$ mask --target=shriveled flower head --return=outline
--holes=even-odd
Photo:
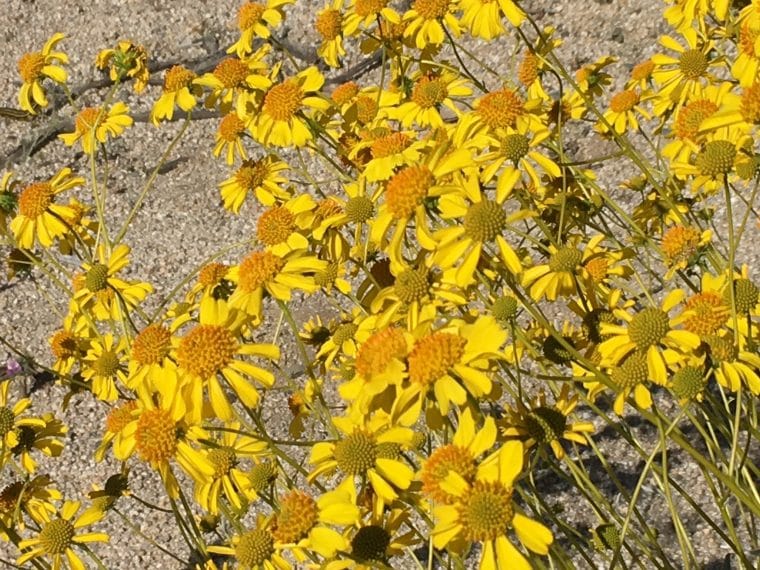
[[[96,61],[96,66],[100,69],[108,68],[110,79],[115,82],[119,82],[134,78],[134,89],[136,93],[141,93],[147,85],[150,76],[147,64],[147,52],[143,46],[127,40],[121,40],[114,48],[102,50],[98,55]]]

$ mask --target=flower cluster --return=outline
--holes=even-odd
[[[105,183],[64,168],[49,178],[17,182],[8,172],[0,184],[0,235],[13,250],[8,264],[36,272],[58,253],[78,260],[66,281],[53,278],[68,304],[59,328],[50,335],[49,369],[71,394],[88,393],[107,410],[95,459],[115,458],[125,466],[77,517],[81,502],[65,501],[52,480],[36,473],[38,455],[59,455],[67,428],[50,413],[31,414],[32,400],[10,396],[21,366],[0,383],[0,463],[26,475],[0,492],[1,535],[19,548],[18,565],[42,560],[81,569],[81,544],[108,539],[104,533],[77,531],[102,519],[128,489],[128,466],[139,461],[156,472],[205,570],[234,559],[241,568],[287,569],[296,564],[329,569],[405,566],[414,547],[432,545],[430,557],[457,566],[477,550],[481,569],[528,568],[569,559],[556,535],[593,544],[546,503],[535,476],[543,466],[591,485],[582,459],[601,451],[588,443],[596,429],[631,410],[684,441],[657,402],[710,415],[724,404],[729,422],[715,430],[735,437],[730,459],[713,473],[755,517],[760,511],[750,479],[757,467],[748,453],[736,469],[740,428],[757,433],[757,415],[741,413],[760,394],[759,291],[750,268],[737,260],[738,245],[752,210],[760,164],[754,142],[760,120],[760,4],[729,10],[725,2],[671,2],[665,14],[674,34],[661,37],[662,51],[632,68],[622,91],[611,92],[613,58],[608,56],[570,73],[559,63],[555,29],[526,26],[529,17],[513,0],[413,0],[406,11],[386,0],[334,0],[314,14],[318,54],[328,68],[339,67],[351,49],[383,63],[381,84],[360,75],[340,84],[314,64],[295,69],[277,59],[286,46],[274,38],[292,0],[243,3],[237,15],[238,39],[207,74],[178,63],[165,70],[161,89],[151,89],[147,51],[133,41],[122,41],[96,57],[113,84],[100,106],[70,108],[73,130],[58,136],[67,147],[79,143],[95,167],[97,157],[137,119],[119,98],[128,83],[140,97],[155,94],[147,121],[162,129],[180,113],[187,124],[201,106],[217,127],[210,153],[228,165],[229,175],[218,183],[221,203],[231,216],[255,211],[255,232],[245,248],[216,252],[166,298],[147,304],[155,285],[135,276],[124,235],[137,206],[119,232],[108,231]],[[567,129],[588,121],[640,169],[639,177],[617,181],[626,199],[617,201],[592,170],[569,158],[562,144]],[[32,114],[49,105],[44,88],[67,82],[65,53],[53,51],[64,35],[55,34],[42,49],[20,58],[20,107]],[[489,42],[518,27],[523,43],[515,77],[480,80],[457,54],[459,42]],[[288,324],[304,369],[293,379],[278,366],[285,344],[278,341],[281,324]],[[287,388],[292,419],[286,434],[267,424],[266,404]],[[335,310],[298,323],[290,307],[303,298]],[[716,200],[727,208],[728,240],[714,232]],[[656,166],[635,145],[659,136]],[[630,518],[609,515],[602,528],[627,529]],[[321,182],[303,165],[305,156],[327,174]],[[733,215],[733,196],[748,204],[741,222]],[[608,547],[613,566],[621,545]]]

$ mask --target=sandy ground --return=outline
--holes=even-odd
[[[4,0],[0,20],[0,106],[15,106],[17,89],[16,61],[26,50],[37,49],[56,31],[68,36],[62,46],[71,58],[70,75],[75,86],[100,77],[92,65],[97,51],[127,37],[146,46],[152,60],[160,62],[193,61],[208,57],[235,40],[234,16],[240,1],[80,0]],[[194,121],[172,155],[171,167],[159,176],[156,187],[144,204],[126,239],[133,249],[131,273],[154,283],[158,299],[221,246],[247,239],[254,229],[255,211],[249,207],[237,218],[220,208],[217,184],[230,174],[227,165],[211,156],[216,120]],[[539,0],[525,3],[532,14],[546,24],[554,24],[565,43],[560,52],[568,67],[573,69],[603,54],[618,54],[622,60],[614,68],[621,76],[627,68],[656,51],[656,39],[664,30],[660,3],[653,0],[590,1],[586,0]],[[105,409],[90,398],[76,397],[62,416],[70,430],[65,452],[55,463],[43,462],[41,469],[51,468],[62,492],[69,496],[81,496],[94,483],[101,483],[119,467],[112,461],[96,464],[92,457],[101,429]],[[45,297],[56,293],[43,281],[17,281],[0,291],[0,337],[47,360],[47,337],[57,328],[63,308],[59,302],[47,303]],[[121,221],[136,199],[142,183],[180,125],[174,124],[158,130],[149,124],[137,124],[113,145],[108,217]],[[107,568],[181,568],[179,563],[136,535],[115,515],[105,524],[112,541],[98,549]],[[12,166],[21,179],[49,177],[65,164],[86,173],[89,169],[84,157],[54,141],[30,159]],[[174,552],[187,555],[169,515],[149,511],[132,500],[126,515],[137,528]],[[323,2],[299,0],[289,8],[285,39],[308,50],[314,47],[312,18]],[[718,564],[726,553],[709,530],[695,521],[694,541],[704,562]],[[38,125],[1,120],[4,129],[0,142],[0,159],[7,155]],[[643,510],[651,509],[652,525],[673,537],[667,513],[658,508],[655,489],[646,489],[641,501]],[[132,491],[150,500],[157,477],[136,465],[131,478]],[[61,399],[61,389],[47,383],[35,393],[38,410],[53,409]],[[591,136],[571,143],[580,157],[603,153],[605,143]],[[640,464],[634,458],[611,454],[622,477],[635,481]],[[510,43],[508,38],[500,47],[474,50],[490,64],[497,66],[504,62]],[[284,395],[274,393],[267,412],[274,422],[283,422]],[[158,93],[153,86],[141,98],[125,97],[132,110],[145,110]],[[572,512],[574,498],[560,490],[549,497],[550,503]],[[568,517],[582,527],[596,523],[585,510]],[[693,465],[679,465],[684,481],[701,477]],[[309,317],[316,310],[308,304],[295,305],[300,318]],[[284,370],[296,366],[285,338]],[[622,173],[609,168],[603,172],[611,180],[620,180]],[[0,544],[0,558],[16,557]]]

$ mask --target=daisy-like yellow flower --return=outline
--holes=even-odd
[[[202,95],[202,88],[194,83],[197,76],[194,72],[180,65],[176,65],[165,71],[162,94],[153,105],[150,116],[152,124],[157,125],[163,120],[173,120],[175,106],[179,107],[182,111],[189,112],[196,106],[196,99]]]
[[[90,216],[93,207],[84,204],[75,198],[70,198],[68,205],[74,213],[70,216],[63,219],[69,228],[69,232],[62,237],[58,243],[58,248],[61,253],[65,255],[74,255],[77,248],[83,245],[87,247],[94,247],[98,233],[99,222]]]
[[[481,182],[488,183],[498,174],[496,189],[496,199],[500,204],[509,197],[518,183],[522,182],[535,188],[541,188],[544,183],[542,179],[550,181],[561,176],[561,170],[557,164],[539,149],[551,136],[549,129],[535,125],[531,131],[527,122],[499,130],[490,135],[481,134],[472,136],[471,142],[481,148],[489,148],[490,152],[481,155],[476,159],[482,168]]]
[[[38,419],[42,420],[42,425],[36,422],[23,425],[19,427],[18,444],[11,451],[14,457],[18,457],[18,462],[27,473],[34,474],[37,467],[37,462],[32,455],[36,450],[49,457],[56,457],[60,455],[64,447],[63,438],[68,430],[66,425],[51,413],[47,412],[40,415]]]
[[[183,403],[180,398],[171,403],[162,402],[157,405],[150,399],[138,400],[135,409],[123,408],[119,417],[114,419],[113,425],[108,425],[109,430],[119,428],[120,437],[112,438],[114,456],[121,461],[126,461],[136,452],[140,459],[148,464],[158,472],[170,497],[175,498],[179,497],[179,484],[173,472],[171,462],[176,461],[185,473],[191,477],[193,481],[206,481],[214,475],[214,467],[206,456],[192,445],[200,439],[208,439],[208,434],[186,415]]]
[[[368,221],[372,218],[375,212],[376,202],[380,194],[379,190],[373,194],[367,194],[366,179],[361,176],[355,181],[342,186],[346,198],[334,195],[330,198],[338,207],[329,215],[318,221],[317,227],[312,230],[312,235],[316,241],[322,241],[327,233],[336,232],[345,227],[354,234],[354,243],[362,243],[363,229]],[[364,255],[359,256],[364,259]]]
[[[11,380],[7,380],[0,383],[0,418],[2,418],[2,426],[0,426],[0,439],[2,449],[7,453],[19,444],[20,427],[25,426],[44,428],[46,424],[43,419],[32,417],[21,417],[32,405],[31,399],[27,398],[21,398],[11,405],[9,398],[9,391],[11,384]],[[6,456],[0,456],[0,464],[5,464]]]
[[[353,161],[369,149],[369,161],[363,165],[363,178],[370,182],[383,181],[391,177],[397,168],[411,164],[419,160],[421,150],[426,143],[418,139],[416,133],[412,131],[396,131],[383,127],[378,127],[362,133],[362,140],[352,148],[348,156]]]
[[[275,515],[272,533],[276,541],[292,552],[298,562],[303,563],[308,559],[306,551],[314,552],[327,559],[333,558],[338,550],[347,550],[351,544],[331,526],[351,526],[359,524],[361,512],[357,504],[356,490],[352,480],[346,479],[332,491],[325,492],[315,499],[302,489],[294,489],[280,496],[278,500],[278,509]]]
[[[254,107],[259,104],[261,93],[271,85],[271,80],[266,74],[268,68],[265,58],[271,50],[270,44],[266,43],[250,56],[238,57],[228,57],[219,62],[212,72],[206,73],[194,80],[195,84],[210,88],[211,92],[207,97],[204,104],[208,108],[218,107],[223,114],[229,113],[233,107],[241,117],[249,116]]]
[[[667,364],[665,350],[675,351],[676,355],[693,353],[700,345],[699,336],[690,331],[674,328],[684,321],[687,315],[683,314],[671,320],[668,313],[682,301],[685,295],[682,289],[674,289],[665,297],[660,307],[653,306],[647,307],[633,314],[623,310],[614,310],[615,316],[624,321],[626,325],[620,325],[603,322],[600,328],[601,335],[611,335],[598,346],[604,362],[614,365],[619,363],[633,351],[638,351],[646,364],[647,378],[662,386],[667,382]]]
[[[368,29],[372,25],[380,21],[381,25],[387,22],[394,24],[398,24],[401,20],[400,15],[392,8],[388,6],[390,0],[351,0],[344,21],[344,31],[347,36],[356,35],[359,31]]]
[[[189,413],[200,421],[203,405],[203,393],[207,387],[211,407],[217,417],[223,420],[231,419],[234,413],[225,390],[225,385],[234,391],[243,405],[253,408],[257,406],[260,396],[251,379],[268,388],[274,384],[274,374],[239,357],[250,356],[276,360],[280,357],[279,347],[271,344],[243,343],[239,337],[240,329],[245,321],[245,316],[233,309],[224,301],[207,298],[200,303],[199,324],[178,340],[177,349],[177,362],[181,374],[190,374]]]
[[[235,53],[242,58],[253,51],[253,38],[269,38],[271,33],[269,28],[278,26],[284,20],[284,7],[295,0],[266,0],[265,4],[253,1],[244,3],[239,9],[237,15],[237,23],[241,36],[228,50],[227,53]]]
[[[738,54],[731,67],[731,75],[738,80],[742,87],[747,87],[756,81],[760,67],[760,48],[756,45],[760,36],[760,14],[751,3],[745,9],[750,9],[750,12],[743,12],[744,17],[739,27],[737,44]]]
[[[351,403],[351,410],[365,415],[387,400],[383,396],[389,387],[399,385],[406,375],[405,359],[411,349],[413,342],[411,335],[399,327],[391,326],[377,329],[377,316],[368,316],[360,322],[354,334],[358,345],[353,362],[354,375],[352,379],[339,385],[338,390],[342,398]],[[390,394],[395,397],[395,391]]]
[[[11,541],[6,530],[23,531],[26,527],[26,515],[30,515],[34,508],[46,508],[54,513],[56,509],[53,502],[62,500],[62,493],[54,488],[52,479],[46,475],[38,475],[31,478],[20,479],[16,478],[4,486],[0,492],[0,522],[5,530],[0,531],[0,538],[6,541]]]
[[[553,301],[559,296],[569,297],[576,293],[580,284],[579,278],[582,278],[585,270],[584,262],[596,252],[594,246],[600,241],[590,242],[581,252],[571,241],[560,247],[550,245],[548,249],[549,257],[547,263],[533,266],[523,272],[522,285],[529,289],[529,294],[534,300],[539,301],[543,298]]]
[[[116,381],[126,386],[126,362],[125,355],[127,348],[127,342],[125,338],[115,339],[110,333],[99,339],[92,339],[90,348],[82,363],[82,376],[84,380],[90,383],[90,388],[95,397],[102,401],[112,402],[116,400],[118,396]]]
[[[302,194],[277,205],[274,205],[263,211],[257,221],[256,238],[267,250],[281,257],[286,256],[291,251],[308,249],[309,244],[307,228],[311,226],[314,215],[316,204],[311,196],[307,194]]]
[[[641,95],[639,91],[635,89],[625,89],[614,94],[611,99],[608,108],[603,115],[606,124],[600,120],[596,126],[597,130],[602,133],[607,133],[611,130],[607,125],[608,123],[617,134],[622,134],[630,130],[638,131],[639,125],[637,114],[647,119],[651,118],[646,110],[640,105],[641,99]]]
[[[440,198],[438,205],[442,219],[458,221],[435,232],[433,236],[437,243],[433,262],[444,270],[456,267],[455,282],[461,287],[466,287],[474,282],[474,273],[483,256],[488,260],[501,261],[513,275],[519,275],[522,271],[522,265],[519,258],[503,236],[508,224],[526,217],[524,211],[518,211],[508,216],[503,204],[505,197],[497,192],[496,200],[489,199],[481,189],[476,173],[470,173],[461,186],[461,191],[447,194]]]
[[[461,114],[451,97],[466,97],[473,94],[467,80],[448,70],[445,70],[439,74],[427,74],[417,77],[412,88],[409,100],[402,103],[397,107],[389,110],[388,116],[393,119],[399,120],[404,127],[408,128],[414,125],[425,127],[439,128],[445,126],[440,111],[445,106],[456,118]]]
[[[318,93],[325,81],[324,77],[313,65],[294,76],[286,79],[272,86],[265,94],[260,112],[252,129],[254,138],[263,144],[284,147],[302,147],[314,137],[303,112],[308,108],[324,112],[331,104]]]
[[[425,199],[441,196],[456,189],[449,181],[450,175],[471,165],[471,152],[466,149],[451,150],[448,145],[439,145],[419,163],[408,166],[395,173],[387,182],[383,196],[384,200],[371,224],[370,238],[373,242],[384,245],[388,233],[392,232],[387,251],[394,267],[403,267],[402,244],[408,224],[414,219],[417,240],[424,249],[433,249],[435,244],[430,231],[426,212]]]
[[[688,161],[690,153],[698,150],[700,145],[705,139],[706,132],[721,129],[721,136],[727,136],[728,132],[725,128],[745,121],[745,107],[743,103],[743,98],[732,92],[733,86],[730,82],[723,82],[719,85],[710,85],[704,88],[699,87],[684,105],[678,107],[675,112],[671,136],[674,140],[666,145],[661,153],[675,163]],[[751,121],[749,115],[747,119]]]
[[[510,440],[500,448],[496,460],[484,463],[478,467],[474,482],[470,483],[457,472],[450,470],[445,482],[446,491],[456,498],[454,503],[436,507],[433,512],[437,521],[432,533],[433,543],[436,548],[461,548],[474,542],[482,543],[480,569],[507,568],[517,570],[530,570],[531,566],[527,559],[508,538],[508,530],[512,529],[523,546],[530,551],[545,556],[553,540],[552,532],[542,524],[520,513],[513,502],[514,482],[522,470],[524,453],[522,443]]]
[[[680,32],[684,45],[671,36],[662,36],[659,41],[662,46],[672,51],[675,55],[655,54],[651,59],[655,65],[655,69],[652,73],[652,79],[657,86],[654,112],[656,116],[661,116],[675,105],[681,103],[696,92],[698,87],[717,82],[716,77],[712,75],[710,68],[722,64],[722,58],[714,54],[714,42],[706,38],[704,34],[696,29],[690,28]]]
[[[286,301],[291,299],[292,290],[297,289],[312,293],[319,289],[312,275],[327,268],[327,262],[310,255],[304,255],[303,251],[293,251],[282,257],[271,252],[262,250],[252,252],[242,260],[240,264],[232,268],[229,278],[236,283],[236,288],[229,299],[230,306],[242,310],[256,322],[260,320],[264,290],[276,299]]]
[[[216,136],[216,143],[213,151],[213,155],[218,158],[224,152],[226,163],[231,166],[234,163],[236,155],[245,161],[248,157],[241,138],[246,135],[246,129],[250,120],[241,118],[236,111],[231,111],[222,118],[219,124]]]
[[[281,186],[289,180],[281,174],[289,168],[287,164],[273,155],[268,155],[261,158],[245,160],[237,170],[234,175],[224,181],[219,185],[224,207],[228,210],[237,214],[249,193],[253,193],[258,201],[265,206],[272,206],[276,200],[287,200],[291,195]]]
[[[59,511],[51,513],[44,507],[30,509],[30,514],[40,526],[40,530],[36,537],[20,541],[18,546],[22,553],[17,560],[17,564],[22,565],[38,559],[49,559],[55,569],[67,567],[73,570],[81,570],[86,567],[73,547],[78,544],[88,544],[98,542],[108,542],[109,538],[108,534],[101,532],[90,532],[82,533],[78,531],[99,521],[103,517],[94,511],[87,511],[76,517],[82,503],[75,501],[65,501]]]
[[[62,328],[56,331],[49,339],[50,348],[55,360],[53,368],[58,374],[65,376],[70,373],[75,364],[79,363],[88,350],[92,331],[86,319],[77,317],[70,313],[64,319]]]
[[[343,534],[344,542],[348,544],[348,548],[342,549],[337,554],[337,558],[328,562],[324,565],[324,570],[373,570],[384,567],[398,568],[400,561],[391,561],[392,558],[407,553],[420,542],[419,534],[412,530],[407,530],[401,535],[402,529],[408,529],[411,525],[410,520],[410,512],[408,508],[389,508],[384,511],[373,510],[370,518],[357,526],[348,528]]]
[[[75,120],[75,129],[73,133],[65,133],[57,136],[67,145],[71,146],[81,139],[83,151],[87,154],[92,154],[96,148],[96,141],[102,144],[106,142],[108,135],[116,137],[122,134],[126,128],[133,124],[133,120],[129,113],[128,107],[122,102],[116,102],[107,110],[97,107],[87,107],[81,110]]]
[[[207,459],[214,468],[214,472],[211,478],[196,483],[195,492],[196,502],[205,510],[213,514],[219,514],[219,499],[224,497],[226,501],[234,510],[239,512],[243,507],[245,502],[256,498],[256,491],[251,489],[251,483],[246,473],[240,470],[238,465],[241,458],[262,456],[266,454],[267,444],[257,438],[241,433],[239,423],[233,422],[227,425],[229,431],[220,432],[219,438],[205,443],[209,446],[207,454]]]
[[[442,272],[433,266],[432,257],[426,256],[418,261],[417,265],[391,265],[390,272],[393,281],[365,301],[370,303],[371,312],[378,315],[378,325],[383,326],[401,319],[405,318],[409,330],[415,330],[419,324],[434,320],[438,312],[444,313],[466,304],[467,299],[456,284],[451,272]]]
[[[308,477],[310,482],[325,474],[329,474],[338,469],[349,479],[361,478],[362,485],[370,484],[380,502],[380,511],[383,504],[389,503],[398,498],[398,491],[408,489],[412,481],[414,473],[401,456],[401,450],[410,446],[414,432],[408,427],[392,424],[389,417],[385,414],[378,412],[370,418],[363,419],[347,417],[333,418],[333,422],[342,434],[338,441],[327,441],[316,443],[312,448],[310,459],[313,468]]]
[[[454,142],[461,146],[465,146],[469,140],[483,134],[493,135],[510,128],[515,128],[520,132],[525,132],[523,128],[536,129],[545,128],[544,122],[537,113],[541,110],[541,99],[530,99],[526,100],[513,89],[505,88],[488,92],[474,103],[474,111],[461,116],[454,135]]]
[[[683,322],[684,329],[698,335],[702,340],[711,335],[718,334],[728,322],[731,311],[730,293],[728,289],[721,291],[724,279],[705,272],[700,281],[700,291],[693,294],[685,300],[683,310],[685,318]]]
[[[27,186],[21,191],[18,200],[18,213],[10,222],[9,227],[19,247],[23,249],[31,249],[36,242],[45,247],[49,247],[53,244],[53,240],[66,234],[70,230],[64,221],[75,213],[71,207],[54,203],[55,195],[84,183],[84,178],[72,175],[72,169],[64,168],[48,181],[34,183]]]
[[[494,418],[489,416],[484,421],[483,427],[476,431],[476,424],[470,407],[459,414],[459,422],[451,442],[437,447],[432,452],[424,462],[418,477],[422,483],[422,493],[436,504],[454,504],[458,498],[446,491],[446,480],[450,471],[457,473],[469,484],[474,484],[479,458],[484,454],[492,450],[498,434]]]
[[[560,441],[562,439],[583,445],[588,443],[587,434],[594,432],[594,425],[590,422],[568,422],[570,416],[577,405],[579,398],[577,392],[570,396],[570,388],[569,384],[564,384],[559,394],[555,399],[554,405],[549,403],[545,393],[541,391],[530,407],[526,407],[522,402],[518,402],[516,408],[511,409],[508,417],[502,425],[502,434],[508,438],[519,438],[528,449],[535,445],[549,445],[557,459],[564,459],[565,451]]]
[[[168,378],[175,377],[165,372],[167,367],[171,366],[173,358],[172,334],[175,327],[169,328],[160,323],[153,323],[142,329],[135,337],[132,342],[126,381],[126,386],[139,393],[143,391],[152,394],[157,391],[162,392]],[[176,390],[176,386],[170,386],[167,388]]]
[[[661,248],[664,255],[664,260],[668,267],[665,278],[670,280],[678,270],[682,270],[696,263],[699,256],[710,242],[712,235],[712,230],[701,231],[696,227],[677,224],[670,227],[663,233],[661,240]]]
[[[317,53],[326,64],[332,67],[340,67],[340,59],[346,54],[343,44],[343,15],[341,11],[344,1],[342,0],[332,0],[324,9],[317,14],[314,26],[322,41],[317,49]]]
[[[408,382],[394,404],[395,413],[406,422],[412,422],[416,420],[429,397],[444,417],[449,413],[452,403],[462,407],[467,401],[468,395],[478,399],[487,397],[494,387],[489,373],[494,361],[500,358],[501,349],[507,339],[507,333],[500,327],[492,316],[482,315],[469,325],[457,319],[452,321],[445,327],[427,333],[422,326],[414,334],[416,341],[407,357]]]
[[[273,519],[257,515],[256,526],[250,530],[232,537],[229,546],[210,545],[206,548],[209,552],[235,558],[237,568],[241,570],[289,570],[293,567],[281,554],[282,547],[275,540],[272,527]]]
[[[742,385],[746,385],[754,396],[760,395],[760,356],[755,352],[747,349],[747,340],[741,335],[737,336],[731,333],[723,335],[712,335],[706,338],[708,360],[715,378],[720,385],[734,392],[738,391]]]
[[[110,320],[119,321],[124,315],[124,311],[130,311],[142,302],[154,288],[147,282],[127,282],[117,276],[129,263],[130,247],[124,244],[118,244],[109,255],[104,244],[101,244],[97,251],[97,258],[91,263],[82,264],[82,272],[75,277],[74,288],[75,292],[71,302],[72,313],[89,312],[98,320]]]
[[[745,130],[738,128],[731,128],[725,133],[718,131],[708,133],[703,143],[690,155],[688,162],[672,162],[670,169],[673,174],[682,179],[690,179],[690,185],[692,192],[702,191],[709,194],[723,188],[724,178],[732,176],[744,150],[750,149],[753,143],[752,137]]]
[[[404,14],[403,19],[407,24],[404,34],[404,38],[413,38],[417,49],[423,49],[429,45],[436,46],[442,45],[446,37],[444,27],[457,38],[461,33],[460,22],[454,14],[457,9],[456,3],[451,0],[414,0],[410,9]]]
[[[114,448],[121,449],[124,445],[123,439],[124,435],[124,428],[134,420],[133,416],[137,409],[139,402],[136,400],[126,400],[113,407],[107,415],[105,419],[103,436],[100,444],[93,455],[98,463],[103,460],[108,449],[112,444]]]
[[[67,81],[67,72],[58,64],[68,64],[68,58],[65,53],[54,51],[55,47],[65,36],[61,33],[55,33],[45,44],[40,52],[27,52],[18,61],[18,71],[23,81],[18,98],[19,104],[22,109],[34,115],[40,107],[47,107],[48,102],[42,82],[46,77],[61,85]]]
[[[147,85],[150,76],[147,64],[147,53],[144,47],[128,40],[118,41],[116,48],[101,50],[96,59],[96,66],[100,69],[109,68],[109,75],[112,82],[122,81],[128,78],[134,79],[134,89],[137,94],[141,93]]]

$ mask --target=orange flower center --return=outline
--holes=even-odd
[[[416,82],[412,92],[411,99],[422,108],[425,109],[436,107],[442,103],[448,95],[447,87],[443,81],[439,78],[434,78],[423,76]]]
[[[355,4],[354,6],[356,14],[361,18],[366,18],[380,13],[382,9],[386,7],[388,0],[355,0]]]
[[[691,102],[681,109],[675,121],[674,129],[676,136],[682,140],[686,140],[695,141],[697,137],[702,121],[717,111],[718,107],[714,102],[707,100],[696,100]]]
[[[411,139],[403,133],[395,132],[388,135],[380,137],[372,143],[371,150],[373,158],[382,158],[401,153],[404,150],[410,145]]]
[[[56,358],[60,360],[76,356],[79,352],[79,348],[76,336],[67,330],[58,330],[53,336],[50,341],[51,350]]]
[[[177,447],[177,427],[169,411],[159,408],[146,410],[140,415],[135,432],[136,448],[142,459],[154,465],[167,461],[175,455]]]
[[[616,113],[623,113],[631,110],[639,101],[639,96],[637,92],[633,90],[624,90],[614,95],[610,102],[610,109]]]
[[[476,481],[460,500],[459,507],[459,521],[462,525],[464,538],[469,541],[491,542],[500,536],[504,536],[514,517],[514,512],[512,504],[512,489],[497,481]]]
[[[475,460],[466,448],[451,444],[447,444],[435,450],[424,464],[421,472],[422,492],[433,501],[448,504],[455,502],[457,498],[442,489],[441,484],[452,470],[469,482],[475,478],[476,472]]]
[[[245,292],[253,292],[270,280],[274,278],[285,265],[285,261],[278,256],[270,252],[264,251],[257,251],[248,255],[241,263],[239,269],[239,278],[238,287]]]
[[[259,240],[267,246],[273,246],[287,241],[288,238],[295,228],[295,218],[292,212],[283,206],[275,206],[264,212],[259,219],[257,229],[257,236]]]
[[[760,122],[760,84],[754,82],[752,85],[744,90],[741,96],[740,111],[743,118],[750,123],[756,123]]]
[[[18,60],[18,70],[20,75],[25,83],[32,83],[40,78],[42,70],[45,65],[45,57],[39,52],[34,52],[30,53],[26,53]]]
[[[513,90],[505,88],[501,90],[489,93],[482,97],[479,102],[477,109],[477,113],[486,124],[492,129],[499,128],[505,128],[514,126],[518,117],[524,114],[524,102]]]
[[[525,53],[525,54],[517,72],[517,77],[521,84],[527,87],[531,85],[538,77],[538,57],[533,52],[529,51]]]
[[[137,407],[137,402],[134,400],[130,400],[114,408],[108,415],[106,419],[106,428],[108,432],[116,434],[122,431],[133,419],[132,413]]]
[[[755,43],[757,38],[760,34],[760,30],[753,28],[748,22],[742,25],[739,34],[739,47],[741,52],[753,58],[756,57],[755,48]]]
[[[164,78],[164,91],[169,92],[176,92],[184,88],[189,87],[196,74],[193,72],[180,65],[175,65],[166,71]]]
[[[276,518],[275,527],[272,531],[274,539],[282,543],[295,543],[305,537],[318,520],[318,509],[315,500],[303,491],[293,490],[280,498],[279,505],[280,509]]]
[[[76,131],[82,133],[84,133],[97,128],[104,121],[106,114],[100,108],[88,107],[83,109],[77,116],[75,121]]]
[[[365,124],[371,122],[377,114],[378,110],[378,106],[375,99],[365,95],[357,97],[356,106],[357,119],[360,123]]]
[[[253,27],[256,23],[260,22],[266,9],[264,5],[254,2],[249,2],[240,7],[237,17],[238,26],[241,32]]]
[[[235,175],[237,183],[243,188],[247,190],[253,190],[262,186],[268,173],[268,169],[263,160],[258,161],[250,160],[246,160],[237,171]]]
[[[348,102],[359,93],[359,87],[355,82],[351,81],[342,84],[335,88],[331,95],[332,100],[338,105],[341,106]]]
[[[654,62],[650,60],[647,60],[634,66],[631,72],[631,79],[635,81],[640,81],[649,78],[654,70],[655,66]]]
[[[224,88],[230,89],[243,86],[250,71],[248,67],[239,58],[226,58],[219,63],[214,70],[213,74],[222,84]]]
[[[712,291],[707,291],[690,296],[685,305],[687,311],[691,313],[684,322],[685,329],[702,337],[716,333],[725,323],[729,315],[729,309],[724,303],[721,295]]]
[[[609,265],[608,259],[603,256],[598,256],[590,259],[583,265],[594,283],[602,283],[606,277]]]
[[[687,80],[695,80],[703,76],[708,67],[708,61],[706,55],[701,51],[697,49],[691,49],[682,53],[679,59],[679,68]]]
[[[453,333],[437,332],[420,339],[414,346],[408,358],[410,380],[426,386],[433,383],[445,375],[451,367],[458,363],[464,353],[464,348],[467,340]]]
[[[205,265],[199,272],[198,281],[203,287],[213,287],[219,284],[225,277],[229,269],[227,265],[222,263],[214,262]]]
[[[272,87],[267,93],[264,99],[263,111],[275,120],[284,121],[289,121],[293,117],[300,107],[304,94],[298,83],[295,79],[290,79]]]
[[[132,345],[132,357],[138,364],[143,365],[160,364],[169,353],[171,336],[170,331],[165,327],[159,324],[151,324],[140,332],[135,339]]]
[[[399,219],[411,217],[415,210],[423,201],[435,180],[431,171],[425,166],[414,165],[405,168],[393,175],[386,185],[386,203],[394,218]]]
[[[231,361],[238,348],[238,343],[231,332],[221,325],[202,324],[197,326],[186,335],[180,342],[177,354],[179,366],[202,379],[206,379],[225,368]]]
[[[235,142],[245,130],[245,123],[240,119],[236,113],[232,112],[224,116],[220,123],[218,130],[218,136],[223,140],[229,143]]]
[[[432,20],[442,18],[446,15],[449,9],[449,0],[414,0],[413,8],[423,19]]]
[[[356,358],[355,371],[365,379],[370,380],[374,375],[383,374],[393,359],[403,358],[406,353],[406,343],[403,333],[400,328],[390,327],[374,333],[360,346]]]
[[[24,189],[20,195],[18,204],[19,208],[19,213],[23,216],[30,219],[34,219],[46,212],[53,201],[54,194],[52,186],[46,182],[32,183]]]
[[[340,11],[331,8],[319,13],[316,19],[315,26],[318,33],[322,36],[323,40],[328,41],[332,40],[339,36],[341,32],[342,22],[342,17]]]

